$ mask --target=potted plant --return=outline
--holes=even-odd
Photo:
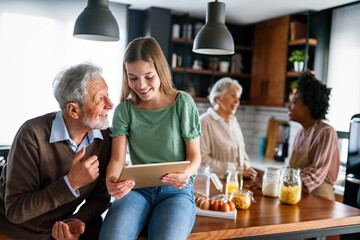
[[[289,57],[289,61],[293,63],[294,65],[294,71],[296,72],[303,71],[304,68],[305,52],[306,51],[298,49],[293,51],[291,56]]]

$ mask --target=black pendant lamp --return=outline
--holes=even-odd
[[[229,55],[234,53],[234,42],[231,34],[227,28],[225,24],[225,4],[216,0],[215,2],[209,2],[206,14],[206,22],[194,39],[193,52],[201,54],[216,55]]]
[[[78,17],[75,23],[74,31],[73,36],[79,38],[88,40],[103,41],[119,41],[119,28],[117,22],[115,18],[112,14],[109,8],[109,0],[88,0],[88,3],[86,7],[83,11]]]

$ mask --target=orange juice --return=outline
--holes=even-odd
[[[228,196],[229,198],[231,194],[232,189],[233,190],[239,190],[239,186],[238,182],[234,181],[229,181],[226,185],[226,193]]]

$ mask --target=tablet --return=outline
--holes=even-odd
[[[131,179],[135,181],[135,185],[134,188],[138,188],[149,187],[157,186],[168,185],[168,184],[162,182],[162,177],[168,173],[180,172],[184,172],[190,164],[190,161],[180,161],[176,162],[159,163],[145,164],[141,164],[135,165],[125,166],[120,174],[119,181]]]

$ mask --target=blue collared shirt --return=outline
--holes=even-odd
[[[96,138],[103,140],[103,137],[101,132],[99,129],[95,129],[88,132],[78,147],[76,144],[70,137],[67,130],[62,113],[62,111],[58,111],[54,120],[53,121],[50,136],[49,143],[53,143],[62,141],[66,140],[67,141],[69,145],[75,153],[79,152],[83,147],[85,148],[91,144],[94,140]],[[74,191],[74,190],[71,186],[68,179],[67,175],[63,178],[74,195],[76,197],[80,196],[79,190]]]

